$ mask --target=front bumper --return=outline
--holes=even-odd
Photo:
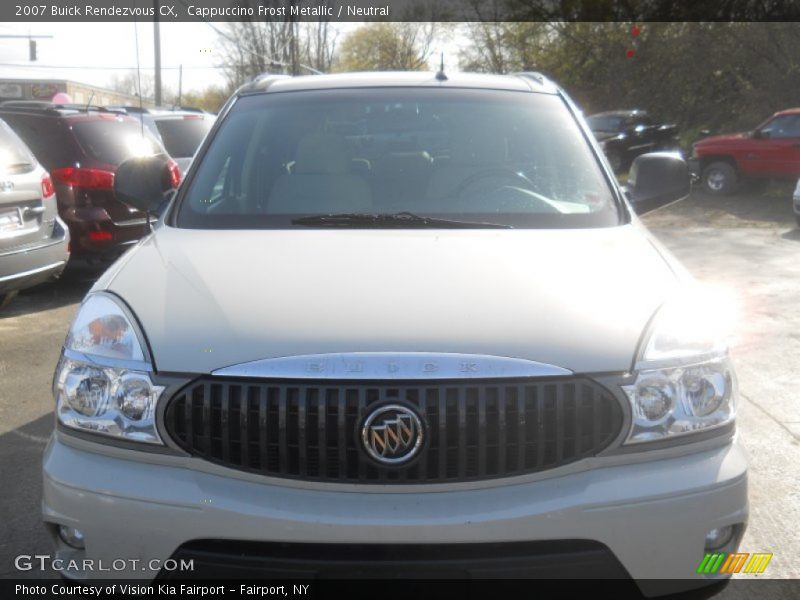
[[[374,486],[328,486],[290,485],[274,479],[230,477],[194,468],[199,459],[144,454],[115,448],[113,453],[94,443],[73,441],[69,436],[57,431],[44,454],[44,519],[54,533],[56,524],[72,526],[84,532],[86,550],[70,549],[54,534],[59,558],[96,559],[109,566],[115,559],[137,559],[142,562],[170,559],[181,546],[197,540],[223,540],[309,544],[451,544],[588,540],[605,545],[633,579],[682,579],[677,588],[714,581],[695,572],[703,557],[705,534],[713,528],[746,523],[748,513],[745,451],[736,442],[684,456],[598,468],[532,482],[498,481],[498,486],[464,490],[463,485],[437,486],[436,491],[408,492]],[[75,578],[110,577],[154,578],[158,571],[127,567],[110,572],[64,572]],[[662,592],[644,581],[638,583],[644,593]]]
[[[0,253],[0,294],[28,288],[58,276],[65,268],[69,255],[69,245],[70,237],[65,225],[60,219],[56,219],[56,223],[52,236],[34,245],[30,245],[4,253]]]

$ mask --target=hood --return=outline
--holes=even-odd
[[[576,230],[300,230],[234,231],[191,230],[162,227],[137,247],[99,284],[122,297],[137,315],[150,344],[158,371],[205,373],[234,364],[268,358],[297,355],[346,352],[432,352],[495,355],[533,360],[581,372],[621,371],[630,368],[643,328],[678,279],[638,225]]]
[[[733,142],[737,142],[743,139],[746,139],[750,137],[748,133],[744,132],[740,133],[711,136],[703,138],[693,144],[698,147],[715,145],[726,144]]]

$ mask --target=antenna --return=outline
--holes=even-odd
[[[436,73],[435,78],[439,81],[444,81],[449,80],[444,71],[444,53],[442,52],[440,56],[440,67],[438,72]]]

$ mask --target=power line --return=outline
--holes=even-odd
[[[0,67],[38,68],[61,69],[101,70],[136,70],[137,66],[105,66],[89,65],[85,66],[73,65],[49,65],[22,63],[0,63]],[[197,65],[183,65],[183,69],[222,69],[229,65],[217,65],[205,66]],[[161,69],[178,70],[182,67],[178,66],[162,66]],[[155,67],[148,67],[142,66],[141,70],[154,70]]]

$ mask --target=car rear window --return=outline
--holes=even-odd
[[[613,132],[618,131],[622,128],[625,118],[621,116],[591,116],[587,118],[587,123],[593,131],[602,131]]]
[[[126,119],[110,118],[77,122],[72,125],[72,129],[78,142],[88,156],[97,161],[113,165],[118,165],[127,159],[137,156],[163,152],[163,148],[149,130],[136,121]]]
[[[11,174],[25,173],[33,170],[36,164],[36,160],[22,141],[5,122],[0,121],[0,173]]]
[[[184,158],[192,157],[212,125],[212,120],[199,117],[189,116],[182,118],[156,119],[156,124],[164,145],[171,157]]]
[[[217,133],[181,197],[176,220],[177,226],[205,228],[284,228],[309,226],[301,217],[333,215],[411,215],[487,225],[538,228],[614,226],[621,221],[615,197],[592,148],[562,98],[557,95],[497,90],[424,88],[364,88],[261,94],[239,98]]]
[[[55,168],[73,165],[80,157],[79,150],[76,146],[73,138],[69,133],[66,125],[61,119],[51,116],[8,113],[0,113],[2,117],[12,129],[24,142],[43,166],[51,170]]]

